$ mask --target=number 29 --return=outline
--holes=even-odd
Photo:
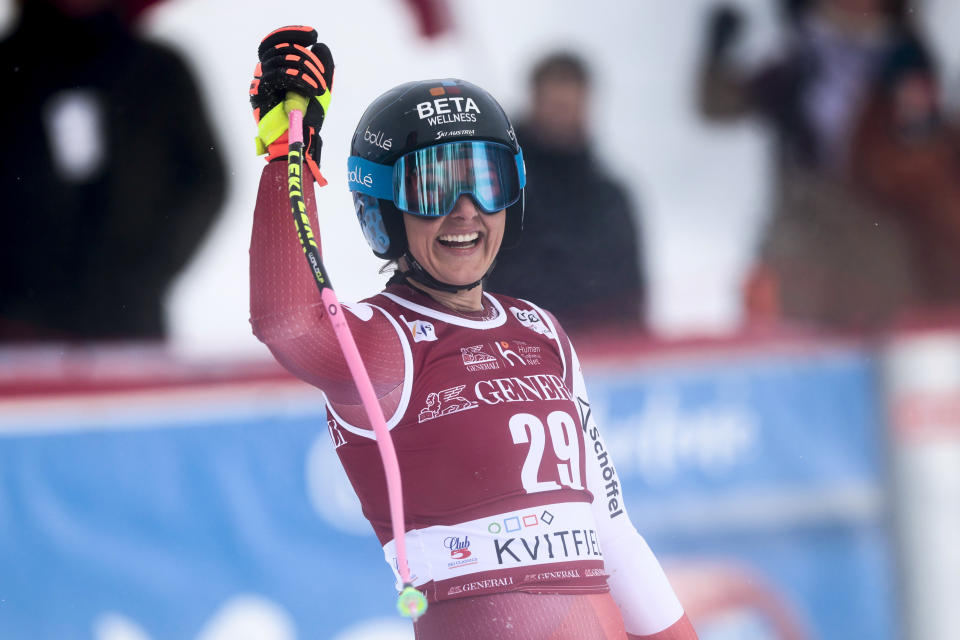
[[[558,410],[550,413],[547,417],[547,425],[553,450],[556,455],[562,462],[556,465],[559,482],[553,480],[539,481],[540,469],[545,448],[546,432],[543,422],[536,416],[526,413],[519,413],[512,416],[509,421],[509,427],[514,444],[523,444],[529,442],[530,446],[521,470],[521,482],[528,494],[561,489],[561,485],[576,489],[583,489],[580,470],[580,450],[576,422],[568,413]]]

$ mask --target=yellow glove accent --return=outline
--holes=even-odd
[[[325,117],[328,112],[329,105],[331,100],[332,91],[328,90],[321,95],[316,98],[322,107],[324,111]]]
[[[288,116],[283,103],[279,103],[263,116],[257,124],[258,134],[256,139],[257,155],[261,155],[266,152],[268,146],[280,137],[288,128]]]
[[[294,110],[300,110],[302,114],[306,112],[308,101],[306,97],[291,91],[287,92],[285,100],[283,104],[285,112],[289,117],[289,113]],[[325,95],[329,94],[329,91],[324,94]]]
[[[258,127],[258,134],[255,139],[256,149],[256,155],[262,155],[267,153],[269,145],[279,138],[288,128],[290,111],[297,109],[305,114],[308,104],[308,98],[294,92],[288,92],[285,101],[276,105],[259,120]],[[326,114],[331,98],[331,92],[327,91],[316,99]]]

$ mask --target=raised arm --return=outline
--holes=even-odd
[[[704,45],[699,65],[697,91],[699,111],[707,119],[716,122],[726,122],[750,115],[758,115],[781,128],[797,127],[795,120],[798,104],[798,94],[807,73],[805,59],[792,52],[790,47],[795,46],[791,38],[784,38],[790,45],[749,71],[736,62],[732,54],[746,26],[746,16],[733,4],[719,4],[708,13]]]
[[[360,405],[358,395],[299,244],[289,204],[286,177],[286,115],[282,101],[287,91],[295,91],[311,98],[304,122],[304,139],[311,141],[307,153],[310,157],[311,173],[305,176],[304,198],[310,223],[320,246],[319,229],[312,177],[325,184],[318,167],[320,143],[319,134],[332,88],[333,64],[326,46],[316,44],[316,31],[301,27],[288,27],[271,33],[260,45],[260,59],[250,93],[258,128],[258,148],[267,154],[268,165],[263,169],[257,198],[250,248],[250,319],[254,334],[267,345],[278,361],[293,374],[323,390],[332,403],[339,406]],[[348,322],[378,395],[387,405],[386,399],[403,383],[403,352],[399,336],[385,316],[364,303],[346,308]]]

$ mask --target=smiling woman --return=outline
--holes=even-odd
[[[443,217],[431,219],[404,213],[403,219],[410,255],[430,274],[439,281],[449,283],[455,287],[467,286],[482,280],[492,267],[503,238],[506,216],[503,210],[493,214],[481,214],[470,196],[460,195],[452,212]],[[482,287],[476,286],[454,292],[436,289],[413,279],[411,285],[426,292],[433,298],[458,311],[480,311],[483,307]],[[397,261],[401,273],[410,271],[410,262],[403,256]]]
[[[646,637],[662,640],[689,640],[696,637],[659,564],[626,515],[611,454],[592,415],[575,349],[555,318],[532,303],[486,292],[483,285],[501,248],[517,244],[523,224],[525,166],[513,128],[497,101],[481,88],[456,78],[405,83],[376,98],[361,118],[352,141],[348,175],[358,220],[372,252],[395,263],[395,273],[382,292],[343,310],[369,373],[392,440],[403,480],[405,523],[410,581],[426,595],[430,608],[413,625],[418,640],[499,639],[605,640]],[[251,89],[268,162],[260,183],[251,247],[251,320],[255,333],[290,371],[324,391],[333,446],[402,588],[384,473],[372,429],[303,257],[287,209],[283,126],[283,96],[293,90],[309,97],[304,136],[316,151],[333,81],[333,62],[310,28],[289,26],[270,35],[260,47],[261,66]],[[313,189],[303,190],[310,227],[318,229]]]

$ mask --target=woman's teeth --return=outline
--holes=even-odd
[[[479,232],[470,232],[472,233],[458,234],[447,234],[439,236],[438,239],[441,243],[447,246],[466,246],[474,243],[478,240],[480,236]]]

